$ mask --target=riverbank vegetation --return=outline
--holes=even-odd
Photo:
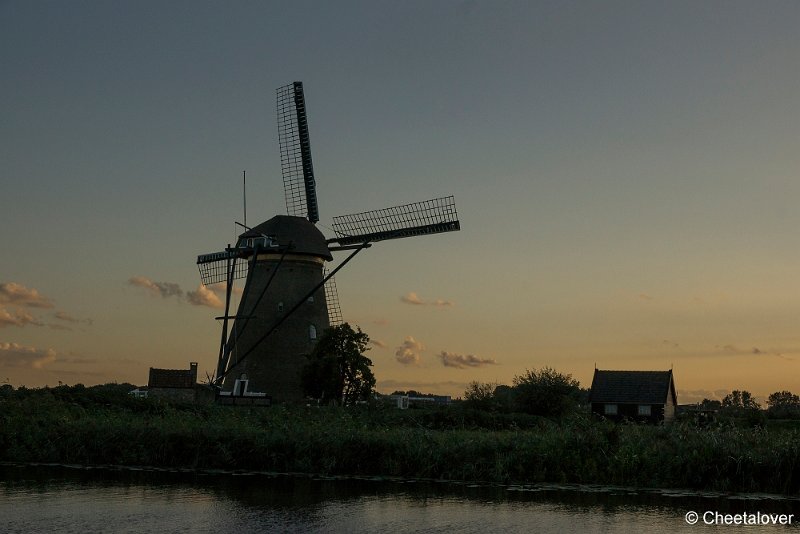
[[[0,387],[0,461],[128,465],[201,469],[235,469],[336,475],[371,475],[510,483],[562,482],[800,494],[800,430],[718,423],[701,428],[689,421],[664,426],[616,425],[591,419],[587,414],[573,413],[555,419],[529,414],[492,412],[461,405],[404,410],[380,403],[349,407],[292,407],[246,408],[209,405],[177,405],[126,395],[133,386],[123,384],[89,387],[75,386],[35,389]]]

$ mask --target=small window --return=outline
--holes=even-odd
[[[651,414],[651,406],[649,405],[639,405],[638,408],[638,415],[641,416],[650,416]]]
[[[605,415],[617,415],[618,411],[618,407],[617,404],[605,404],[604,407],[604,411]]]
[[[316,340],[317,338],[317,331],[315,325],[310,325],[309,328],[309,336],[310,340]]]
[[[278,305],[278,311],[281,312],[284,310],[284,304],[283,302],[279,302]]]

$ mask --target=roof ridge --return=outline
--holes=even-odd
[[[668,373],[672,371],[671,369],[667,370],[626,370],[604,369],[595,369],[595,371],[600,372],[606,372],[629,373]]]

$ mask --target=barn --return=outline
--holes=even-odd
[[[592,413],[614,421],[631,420],[657,424],[674,420],[677,403],[677,399],[672,370],[664,371],[623,371],[595,369],[590,395],[590,401]]]

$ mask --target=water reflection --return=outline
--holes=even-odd
[[[566,487],[509,487],[415,481],[359,480],[351,479],[325,480],[296,476],[247,475],[68,469],[51,467],[0,466],[0,530],[11,532],[55,531],[68,533],[161,531],[166,532],[359,532],[368,531],[439,532],[611,532],[697,532],[701,530],[728,530],[732,527],[688,526],[684,518],[687,511],[715,510],[724,513],[761,512],[799,514],[798,501],[755,496],[747,499],[731,498],[717,494],[634,491],[623,488],[583,488],[582,492]],[[775,532],[776,526],[747,527],[747,532]],[[796,531],[798,523],[786,528]]]

